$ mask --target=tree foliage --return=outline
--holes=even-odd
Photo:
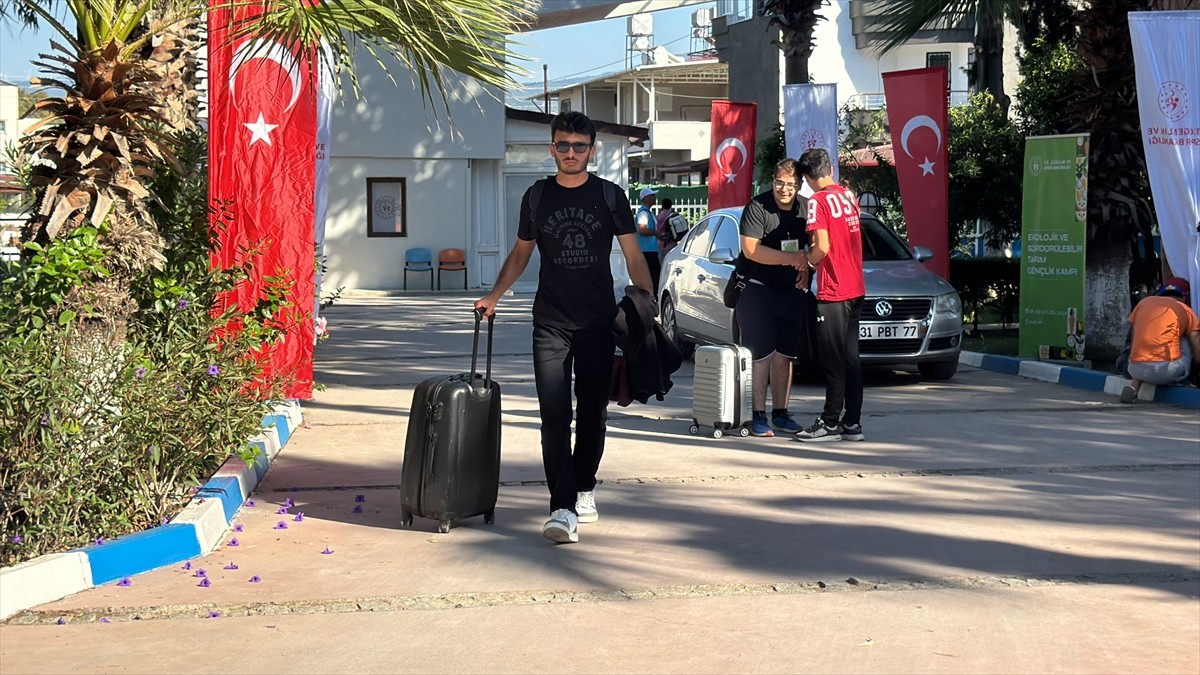
[[[1020,230],[1022,177],[1023,169],[1023,143],[1021,134],[996,104],[990,93],[983,92],[973,95],[968,105],[949,108],[947,141],[949,162],[949,219],[952,244],[957,242],[965,230],[980,219],[992,224],[989,244],[997,247],[1017,236]]]

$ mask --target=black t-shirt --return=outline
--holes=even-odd
[[[536,241],[541,260],[539,283],[533,309],[534,323],[571,329],[592,328],[610,328],[616,313],[610,258],[615,235],[635,233],[633,216],[625,192],[614,185],[616,223],[604,196],[605,180],[590,174],[586,183],[576,188],[564,188],[552,177],[544,181],[537,209],[537,224],[533,222],[529,204],[530,190],[523,197],[517,236],[521,239]]]
[[[795,240],[800,250],[807,244],[806,223],[806,201],[797,196],[790,210],[781,210],[777,204],[771,190],[755,196],[743,210],[739,229],[742,236],[760,239],[760,246],[783,251],[782,243],[786,240]],[[797,270],[791,266],[753,264],[750,277],[772,288],[783,290],[795,287]]]

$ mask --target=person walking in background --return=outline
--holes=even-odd
[[[657,191],[651,188],[645,188],[640,191],[639,196],[641,203],[634,216],[638,243],[645,259],[652,281],[653,287],[652,292],[656,298],[660,271],[659,254],[659,242],[656,218],[651,208],[656,204]]]
[[[807,442],[846,440],[859,441],[864,440],[861,424],[863,385],[858,344],[860,312],[865,294],[861,229],[858,205],[848,190],[833,180],[830,156],[826,150],[818,148],[806,151],[797,162],[799,172],[814,194],[807,201],[807,230],[809,237],[809,262],[816,267],[817,297],[817,353],[826,381],[826,393],[823,411],[813,424],[794,435],[797,440]]]
[[[523,273],[536,246],[541,256],[539,282],[532,311],[534,374],[540,414],[543,460],[550,496],[550,518],[544,523],[543,536],[556,543],[578,542],[577,523],[598,520],[594,489],[605,442],[608,395],[615,349],[613,323],[617,309],[609,260],[614,236],[620,244],[633,284],[651,293],[652,282],[636,236],[628,199],[619,187],[586,171],[595,150],[595,125],[588,117],[576,111],[559,114],[552,120],[550,153],[558,168],[556,176],[537,182],[523,196],[516,240],[499,273],[491,292],[474,303],[485,317],[492,315],[500,298]],[[572,401],[572,372],[576,399],[574,452],[571,443]]]
[[[1146,297],[1136,305],[1129,318],[1132,328],[1132,340],[1128,368],[1131,383],[1122,390],[1120,398],[1121,403],[1134,403],[1137,399],[1142,383],[1162,385],[1186,382],[1194,368],[1200,367],[1200,319],[1187,303],[1190,298],[1190,285],[1186,279],[1176,277],[1167,280],[1155,296]]]
[[[750,350],[753,361],[752,368],[753,414],[749,432],[756,436],[773,436],[772,428],[787,433],[795,433],[801,429],[789,413],[789,401],[792,379],[792,363],[797,351],[805,293],[808,286],[808,258],[801,245],[804,235],[804,205],[797,197],[797,175],[794,161],[787,158],[776,165],[772,189],[753,198],[743,210],[739,227],[742,252],[736,269],[746,270],[750,281],[739,296],[734,317],[738,326],[741,344]],[[773,406],[769,419],[766,412],[766,401],[769,386]]]
[[[674,216],[683,217],[673,209],[673,201],[669,198],[664,198],[659,212],[656,218],[656,230],[658,241],[658,257],[660,268],[665,257],[678,243],[677,233],[672,229],[670,220]]]

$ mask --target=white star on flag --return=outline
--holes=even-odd
[[[244,123],[242,124],[252,132],[252,137],[249,143],[251,145],[260,140],[264,141],[269,145],[273,145],[269,133],[280,125],[274,124],[266,124],[263,115],[260,111],[257,121],[253,123]]]
[[[925,157],[925,162],[917,165],[923,170],[922,176],[934,174],[933,173],[934,162],[930,161],[928,157]]]

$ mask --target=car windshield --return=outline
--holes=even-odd
[[[906,244],[900,237],[881,221],[873,217],[864,216],[861,221],[863,240],[863,261],[896,261],[911,260],[913,256]]]

